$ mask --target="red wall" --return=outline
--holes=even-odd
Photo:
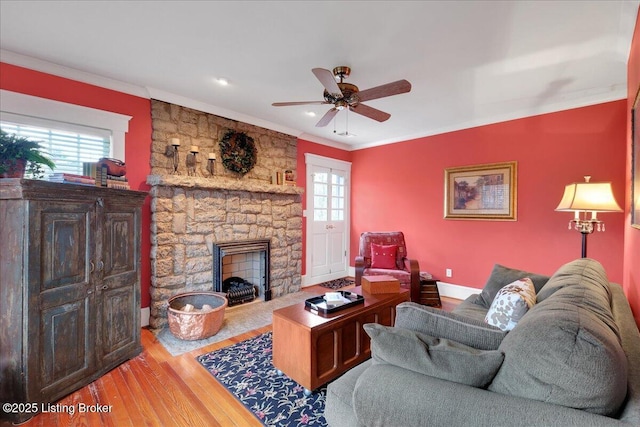
[[[305,153],[308,153],[326,157],[350,162],[352,156],[351,152],[315,143],[301,139],[297,139],[297,174],[296,181],[298,186],[306,188],[306,172]],[[306,217],[303,217],[303,222],[302,226],[303,232],[302,243],[304,248],[306,248]],[[306,252],[303,248],[302,270],[302,275],[306,274]],[[302,194],[302,203],[303,209],[306,209],[306,195]]]
[[[625,162],[627,138],[627,104],[625,100],[494,124],[353,152],[351,253],[356,254],[360,232],[371,230],[387,231],[400,230],[406,234],[409,256],[419,261],[421,269],[428,271],[441,280],[470,287],[483,287],[494,263],[551,275],[561,264],[580,257],[581,234],[566,227],[573,214],[553,211],[559,202],[566,184],[583,180],[583,175],[592,175],[592,181],[612,181],[616,199],[622,204],[625,194]],[[518,161],[517,222],[443,220],[444,168],[507,161]],[[588,256],[602,262],[611,280],[622,283],[624,215],[620,213],[600,214],[606,225],[606,232],[589,235]],[[453,277],[445,278],[445,268],[453,269]]]
[[[580,256],[580,234],[565,227],[572,215],[554,211],[566,184],[582,180],[582,175],[591,174],[594,181],[612,181],[616,198],[622,204],[629,187],[625,178],[625,161],[630,162],[627,151],[628,101],[619,101],[427,137],[390,145],[349,152],[299,139],[297,181],[303,188],[306,184],[305,152],[352,162],[352,200],[351,255],[356,256],[359,233],[368,230],[404,230],[411,255],[419,260],[422,268],[448,282],[475,287],[482,286],[495,262],[551,275],[560,264]],[[133,189],[148,190],[145,177],[150,173],[149,158],[151,139],[150,101],[146,99],[6,64],[0,62],[0,88],[133,116],[126,139],[127,172]],[[443,220],[444,169],[449,167],[518,160],[518,222],[455,221]],[[623,282],[623,233],[627,237],[624,270],[624,284],[633,306],[640,308],[637,288],[640,283],[640,267],[636,257],[640,246],[640,231],[630,228],[624,214],[602,214],[608,231],[589,236],[589,256],[602,261],[612,281]],[[149,306],[150,262],[150,211],[148,201],[143,210],[142,239],[142,307]],[[629,85],[637,88],[640,84],[638,61],[638,35],[636,30],[629,71]],[[444,268],[453,269],[453,278],[444,278]]]
[[[627,197],[625,197],[625,237],[623,285],[636,319],[636,323],[640,325],[640,230],[631,227],[630,223],[631,201],[631,159],[632,153],[630,149],[627,152],[627,178],[626,183]],[[628,61],[628,99],[626,108],[628,115],[628,119],[627,123],[630,123],[631,110],[640,84],[640,10],[638,13],[630,54]],[[631,131],[628,125],[627,146],[631,148]]]
[[[122,114],[132,116],[126,136],[125,152],[127,167],[127,176],[132,189],[147,191],[146,178],[150,171],[151,123],[150,100],[75,81],[0,62],[0,88],[11,91]],[[150,265],[150,219],[149,198],[147,198],[143,207],[142,228],[142,263],[141,274],[142,282],[141,299],[142,307],[149,307]]]

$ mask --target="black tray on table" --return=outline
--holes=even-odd
[[[324,296],[318,296],[305,300],[305,308],[314,314],[326,315],[360,304],[364,303],[364,296],[348,291],[337,291],[342,295],[343,299],[342,301],[333,301],[329,302],[324,299]]]

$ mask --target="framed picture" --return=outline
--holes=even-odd
[[[492,220],[513,221],[517,220],[516,204],[517,194],[517,162],[510,162],[459,167],[445,169],[445,219]]]
[[[296,184],[293,171],[291,170],[285,170],[284,173],[284,184],[287,185],[291,186],[295,186]]]
[[[639,88],[633,105],[631,117],[632,117],[632,164],[631,168],[632,176],[632,182],[631,217],[631,226],[640,229],[640,88]]]

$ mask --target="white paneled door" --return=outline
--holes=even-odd
[[[349,205],[351,163],[314,155],[306,154],[307,184],[306,192],[307,196],[306,216],[307,222],[306,257],[306,272],[305,285],[311,285],[348,276],[350,210]]]

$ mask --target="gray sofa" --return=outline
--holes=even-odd
[[[354,368],[327,386],[325,417],[331,427],[380,426],[390,427],[431,426],[640,426],[640,336],[627,300],[620,286],[609,282],[601,265],[595,260],[581,259],[564,265],[550,278],[496,265],[482,292],[471,296],[450,313],[412,303],[398,305],[395,328],[367,324],[365,329],[371,337],[372,359]],[[523,277],[531,277],[537,293],[537,301],[511,331],[506,332],[486,324],[483,320],[499,288]]]

